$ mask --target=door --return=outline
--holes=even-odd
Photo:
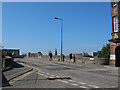
[[[118,46],[117,48],[116,46],[115,53],[116,57],[116,61],[115,65],[116,67],[120,67],[120,46]]]

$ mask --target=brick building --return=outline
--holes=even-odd
[[[112,27],[112,31],[111,36],[112,34],[112,39],[109,40],[110,44],[110,64],[115,64],[115,66],[119,67],[120,65],[120,0],[119,2],[116,0],[117,1],[113,0],[115,1],[112,0],[111,3],[111,13]]]
[[[6,56],[6,55],[10,55],[11,54],[13,56],[19,56],[19,49],[2,49],[2,54]]]

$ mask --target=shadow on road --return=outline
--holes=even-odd
[[[11,86],[9,83],[9,81],[16,77],[11,77],[11,79],[10,80],[7,80],[7,77],[8,77],[12,75],[14,76],[14,74],[18,73],[18,70],[13,68],[23,68],[24,66],[20,65],[20,64],[18,64],[17,62],[14,62],[14,61],[12,62],[12,69],[6,69],[2,71],[2,87]],[[17,76],[16,76],[17,77]]]
[[[52,78],[48,77],[50,78],[38,79],[30,79],[18,80],[21,81],[28,81],[41,80],[70,80],[68,79],[72,80],[71,79],[70,77],[64,77],[56,78],[58,77],[54,78]]]
[[[13,68],[20,68],[25,66],[19,64],[18,63],[13,61],[12,64]]]
[[[2,71],[2,87],[9,86],[10,86],[9,81],[8,81]]]
[[[56,78],[58,77],[54,78],[46,78],[49,80],[59,80],[57,79],[62,80],[66,80],[67,78],[67,80],[72,78],[68,77],[64,77]]]

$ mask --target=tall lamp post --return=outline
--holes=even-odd
[[[62,36],[63,32],[63,19],[62,19],[55,17],[54,19],[62,20],[61,21],[61,61],[63,61],[63,59],[62,56],[63,58],[62,51],[62,38],[63,34]]]

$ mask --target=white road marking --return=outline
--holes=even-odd
[[[41,72],[41,70],[37,71],[40,72]]]
[[[51,76],[50,76],[49,78],[56,78]]]
[[[45,72],[39,71],[40,73],[44,73]]]
[[[57,79],[57,81],[63,81],[58,79]]]
[[[78,86],[78,84],[72,83],[70,83],[71,85]]]
[[[87,83],[79,82],[78,83],[85,85]]]
[[[62,76],[56,76],[60,78]]]
[[[49,75],[53,77],[56,75]]]
[[[61,80],[61,82],[65,83],[69,83],[69,82]]]
[[[45,73],[48,75],[50,75],[50,73]]]
[[[81,88],[87,88],[89,87],[82,86],[78,86]]]
[[[71,80],[67,80],[71,82],[77,82],[72,80]]]
[[[88,86],[96,88],[100,88],[98,86],[92,85],[88,85]]]
[[[47,77],[49,76],[45,75],[43,76]]]
[[[115,88],[118,86],[111,86]]]
[[[37,71],[40,72],[42,71]]]

